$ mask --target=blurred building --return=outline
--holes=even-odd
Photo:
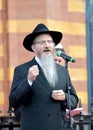
[[[86,22],[85,9],[86,11],[85,4],[85,0],[36,0],[38,1],[32,0],[0,0],[0,111],[1,111],[0,115],[7,115],[8,107],[8,98],[11,85],[11,83],[13,76],[14,67],[25,62],[29,60],[31,60],[34,55],[34,54],[24,49],[22,45],[23,40],[26,35],[31,32],[37,24],[42,22],[47,25],[50,29],[61,31],[63,34],[62,44],[64,48],[66,53],[76,59],[76,62],[74,63],[69,62],[69,70],[73,84],[82,103],[83,108],[84,106],[84,111],[87,112],[88,108],[88,102],[89,98],[88,91],[92,91],[88,88],[88,86],[90,82],[88,82],[88,77],[91,73],[88,73],[87,64],[87,55],[86,34]],[[93,44],[92,46],[91,50],[92,52]],[[90,47],[88,45],[88,51]],[[93,31],[93,27],[92,25],[92,29]],[[92,41],[93,43],[93,39],[92,37]],[[92,62],[93,64],[93,59]]]

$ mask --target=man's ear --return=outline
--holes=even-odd
[[[34,53],[35,49],[35,46],[33,44],[31,47]]]

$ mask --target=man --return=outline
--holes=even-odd
[[[65,59],[63,59],[63,58],[59,56],[55,56],[55,62],[61,65],[65,66]],[[61,43],[60,43],[56,45],[55,48],[57,54],[57,51],[62,51],[60,52],[65,53],[65,51]]]
[[[74,89],[71,83],[70,78],[66,69],[60,65],[55,63],[55,54],[56,56],[55,49],[55,45],[56,45],[61,41],[62,37],[62,33],[57,31],[50,31],[45,25],[41,23],[42,24],[38,24],[31,34],[28,34],[25,38],[23,42],[23,45],[26,49],[35,53],[35,57],[30,61],[15,68],[13,81],[9,98],[10,104],[14,109],[19,108],[17,107],[21,106],[21,130],[68,130],[66,120],[66,109],[69,105],[68,100],[68,79],[69,81],[69,85],[71,86],[70,97],[71,105],[71,109],[77,108],[76,107],[78,102],[78,98]]]

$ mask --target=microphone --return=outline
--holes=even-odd
[[[60,50],[56,50],[56,55],[61,57],[66,60],[74,63],[76,60],[74,58],[67,55],[63,52]]]

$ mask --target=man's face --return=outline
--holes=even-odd
[[[55,48],[54,47],[55,45],[52,38],[49,34],[40,34],[40,35],[36,37],[33,43],[34,43],[32,46],[33,51],[34,51],[37,56],[41,57],[42,54],[49,55],[50,54],[54,54],[55,52]]]

